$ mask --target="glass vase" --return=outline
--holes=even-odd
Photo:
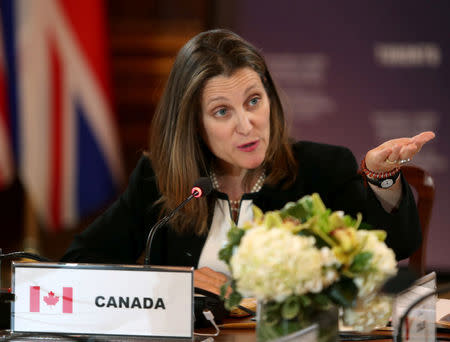
[[[302,307],[301,305],[296,307],[292,303],[286,302],[279,303],[273,302],[258,302],[257,324],[256,333],[258,342],[271,341],[289,335],[306,328],[315,323],[318,323],[318,341],[323,342],[338,341],[338,308],[331,304],[324,306],[314,306]]]

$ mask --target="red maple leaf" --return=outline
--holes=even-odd
[[[59,297],[55,295],[51,290],[48,294],[48,296],[44,296],[43,301],[48,305],[54,305],[59,301]]]

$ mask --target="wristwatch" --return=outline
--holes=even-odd
[[[400,174],[400,172],[397,172],[390,176],[382,178],[374,178],[366,177],[367,181],[368,182],[381,188],[385,189],[389,188],[394,185],[396,181]]]

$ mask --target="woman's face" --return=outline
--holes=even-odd
[[[212,78],[207,81],[204,88],[201,101],[203,132],[203,138],[210,150],[218,159],[218,165],[223,172],[234,175],[242,174],[245,170],[257,168],[264,160],[269,143],[270,131],[270,103],[264,87],[258,74],[250,68],[246,67],[238,70],[228,77],[221,75]]]

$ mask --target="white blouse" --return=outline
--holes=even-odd
[[[227,240],[227,234],[231,227],[232,223],[231,209],[229,201],[225,199],[217,199],[215,205],[213,217],[209,233],[199,259],[198,268],[205,267],[209,267],[215,271],[223,273],[230,277],[230,273],[226,263],[219,259],[218,254],[219,250],[224,246]],[[240,207],[237,225],[241,227],[244,223],[253,219],[253,212],[252,210],[253,200],[249,199],[243,199],[240,203]]]

